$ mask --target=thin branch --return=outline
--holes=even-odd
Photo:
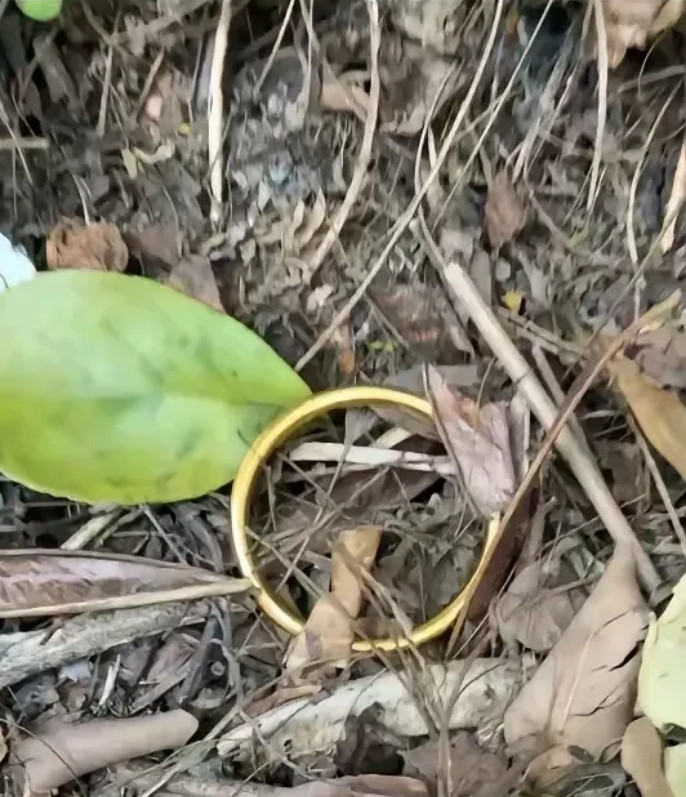
[[[220,16],[215,36],[212,64],[210,78],[208,120],[208,150],[210,170],[211,201],[210,219],[214,226],[221,220],[223,209],[223,188],[224,172],[223,149],[223,123],[224,111],[223,82],[224,68],[232,11],[232,0],[223,0]]]

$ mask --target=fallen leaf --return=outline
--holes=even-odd
[[[676,394],[659,386],[644,376],[636,363],[624,357],[619,356],[608,362],[607,367],[614,379],[615,384],[626,400],[632,413],[648,440],[667,461],[686,479],[686,408]]]
[[[645,376],[653,380],[663,387],[674,387],[680,389],[686,389],[686,332],[665,325],[653,333],[642,334],[637,343],[639,348],[636,356],[636,360]]]
[[[160,262],[171,269],[179,262],[179,253],[178,232],[175,225],[162,223],[148,225],[143,229],[137,231],[129,230],[124,235],[125,241],[131,254],[141,259],[147,267],[148,261]]]
[[[641,793],[642,797],[674,797],[662,768],[662,743],[659,734],[650,720],[646,717],[642,717],[631,722],[624,733],[621,752],[621,762],[623,767],[634,780]]]
[[[666,748],[664,755],[664,764],[666,777],[674,797],[684,797],[686,794],[686,744],[680,744]]]
[[[46,242],[46,262],[49,269],[78,269],[98,271],[109,271],[124,272],[128,263],[128,250],[118,229],[115,225],[102,222],[86,224],[77,219],[68,219],[62,221],[52,229]]]
[[[516,486],[515,472],[510,442],[510,433],[507,407],[504,403],[490,404],[479,407],[473,400],[452,391],[436,369],[430,366],[427,370],[427,392],[434,406],[437,427],[445,446],[454,456],[466,489],[479,512],[487,517],[502,509],[509,503]]]
[[[609,67],[615,69],[621,62],[629,48],[644,48],[648,38],[676,24],[683,11],[683,0],[668,0],[662,3],[657,0],[603,0],[603,8],[605,20]]]
[[[372,298],[385,318],[409,345],[418,358],[441,361],[443,352],[446,356],[453,356],[455,347],[467,353],[474,352],[459,321],[442,292],[433,286],[416,282],[408,285],[393,285],[384,289],[375,290],[372,294]]]
[[[224,310],[217,285],[209,258],[202,255],[189,255],[180,261],[174,266],[167,282],[169,286],[198,300],[223,314]]]
[[[122,719],[97,719],[78,724],[69,724],[60,719],[51,720],[20,741],[14,748],[10,760],[14,765],[11,769],[28,794],[46,793],[88,773],[128,760],[164,750],[175,750],[185,745],[197,730],[198,720],[181,709],[153,715]]]
[[[307,398],[310,389],[264,341],[238,322],[149,279],[116,274],[66,270],[42,274],[0,295],[0,469],[5,475],[41,491],[94,503],[111,502],[126,504],[183,500],[207,493],[231,480],[252,441],[277,414]]]
[[[547,652],[559,641],[583,603],[584,593],[580,588],[564,589],[565,584],[575,580],[575,574],[565,567],[560,557],[554,553],[549,556],[529,562],[519,571],[496,604],[495,612],[499,631],[504,641],[509,642],[517,641],[525,647],[538,652]]]
[[[111,609],[180,599],[179,591],[185,588],[208,589],[210,594],[228,593],[245,589],[245,582],[198,568],[132,556],[85,552],[33,549],[24,550],[19,549],[0,553],[0,618],[45,616]]]
[[[377,526],[360,526],[354,529],[342,532],[336,541],[331,556],[331,585],[329,594],[321,596],[314,605],[303,630],[293,641],[286,660],[286,669],[293,673],[302,671],[305,666],[325,662],[329,665],[345,666],[349,658],[354,637],[354,621],[359,614],[362,605],[363,589],[360,572],[369,572],[373,564],[381,537],[382,529]]]
[[[644,635],[648,612],[636,581],[634,558],[630,546],[618,545],[599,582],[560,640],[505,713],[504,726],[506,740],[509,745],[528,742],[537,750],[547,750],[557,761],[572,757],[573,748],[585,750],[594,758],[611,755],[612,748],[623,735],[632,713],[636,679],[640,662],[637,650]],[[539,769],[541,774],[553,767],[553,761],[541,759]]]
[[[641,667],[638,682],[638,699],[642,710],[658,728],[673,724],[686,727],[686,672],[683,666],[683,661],[686,654],[686,575],[674,587],[672,598],[659,619],[652,619],[644,647]]]
[[[489,188],[485,209],[485,219],[488,238],[492,248],[499,248],[513,239],[523,228],[526,222],[526,213],[518,197],[506,172],[501,170],[494,178]]]
[[[441,778],[449,781],[452,787],[450,793],[452,797],[472,797],[477,793],[493,794],[492,790],[504,776],[508,769],[507,760],[503,752],[490,752],[479,747],[471,732],[459,731],[450,740],[448,751],[448,773],[443,770],[444,765],[440,755],[441,743],[435,740],[430,740],[402,754],[405,764],[404,773],[435,783]]]
[[[0,293],[22,282],[32,279],[36,275],[36,270],[33,264],[22,247],[14,247],[11,241],[0,233]]]

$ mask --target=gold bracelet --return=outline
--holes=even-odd
[[[405,409],[431,421],[433,414],[430,402],[422,397],[388,388],[372,386],[355,386],[315,394],[270,424],[253,443],[242,462],[233,484],[231,502],[232,539],[240,568],[244,577],[249,579],[256,592],[258,604],[271,619],[290,634],[295,635],[302,631],[306,621],[282,601],[262,578],[253,562],[248,530],[252,498],[260,474],[274,452],[300,429],[315,419],[333,410],[376,405]],[[499,517],[495,516],[488,522],[481,558],[473,575],[465,587],[453,600],[430,619],[416,627],[406,636],[373,640],[358,639],[353,642],[354,651],[367,651],[377,649],[388,651],[422,644],[441,635],[452,625],[480,581],[488,563],[497,537]]]

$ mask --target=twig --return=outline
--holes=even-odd
[[[455,299],[469,315],[483,337],[521,392],[547,433],[543,446],[530,468],[503,520],[501,528],[505,527],[514,510],[532,482],[553,443],[565,459],[593,505],[615,543],[629,543],[634,553],[639,573],[646,588],[651,592],[660,584],[660,578],[648,555],[643,549],[608,488],[596,463],[589,458],[565,424],[593,380],[610,357],[634,334],[642,327],[634,324],[611,343],[607,352],[586,371],[582,372],[582,383],[575,393],[574,386],[563,408],[559,411],[533,372],[500,325],[491,308],[487,306],[471,279],[460,265],[455,262],[443,269],[443,276]],[[652,308],[655,313],[665,312],[665,304]],[[675,301],[673,296],[670,307],[674,307]]]
[[[565,396],[542,349],[538,344],[534,344],[531,349],[534,360],[555,403],[560,407],[564,402]],[[569,419],[568,424],[570,428],[574,433],[579,443],[585,451],[590,460],[594,457],[583,429],[580,424],[576,415],[572,414]]]
[[[295,0],[290,0],[288,7],[285,13],[284,18],[273,46],[267,61],[253,89],[253,98],[257,98],[266,78],[270,72],[277,54],[279,50],[294,8]]]
[[[371,75],[370,96],[367,111],[362,142],[351,181],[343,201],[336,215],[308,265],[310,279],[320,267],[340,234],[360,192],[371,159],[373,142],[378,116],[380,93],[380,81],[378,61],[378,53],[380,45],[380,32],[379,13],[377,0],[366,0],[370,24],[370,65]]]
[[[594,150],[589,187],[589,195],[587,205],[587,213],[591,212],[595,201],[598,184],[599,173],[607,114],[608,61],[607,37],[604,13],[602,0],[593,0],[596,23],[598,46],[597,68],[598,76],[598,117]]]
[[[391,230],[387,244],[358,288],[334,318],[328,327],[295,366],[296,371],[300,371],[331,339],[340,325],[345,322],[356,305],[365,294],[368,288],[383,267],[398,241],[411,222],[429,188],[439,173],[456,136],[467,114],[477,90],[494,46],[502,13],[504,0],[498,0],[488,39],[471,84],[457,114],[436,158],[435,162],[428,176],[408,207],[403,213]]]
[[[633,432],[639,447],[643,455],[656,487],[664,505],[676,536],[679,542],[684,557],[686,557],[686,533],[677,514],[663,478],[643,434],[632,416],[628,415],[627,420]]]
[[[104,79],[96,131],[97,138],[104,138],[107,119],[107,108],[112,76],[113,60],[114,47],[110,45],[107,54],[105,75]]]
[[[76,551],[84,548],[95,539],[121,515],[123,510],[117,506],[116,508],[108,510],[91,518],[64,542],[60,547],[64,550]]]
[[[221,221],[223,207],[223,187],[224,173],[223,150],[223,121],[224,113],[223,80],[225,59],[228,43],[228,37],[232,13],[232,0],[223,0],[215,37],[209,89],[208,130],[208,150],[210,171],[211,201],[210,219],[215,226]]]
[[[218,741],[219,756],[229,755],[258,737],[267,737],[277,745],[287,743],[292,756],[307,751],[328,749],[342,737],[346,718],[357,716],[374,704],[380,713],[379,720],[389,731],[408,736],[425,735],[428,731],[426,719],[417,708],[407,685],[397,673],[386,671],[380,675],[363,678],[341,685],[329,696],[317,703],[306,697],[283,705],[231,730]],[[451,693],[456,683],[462,680],[468,670],[460,696],[453,706],[450,719],[450,728],[474,727],[484,723],[488,715],[497,722],[509,702],[522,674],[520,661],[505,659],[477,659],[471,662],[453,661],[446,666],[438,664],[427,666],[421,676],[424,680],[423,686],[430,695],[443,696]]]
[[[47,641],[45,632],[41,630],[0,635],[0,689],[13,684],[30,676],[50,669],[57,668],[70,661],[89,657],[139,638],[177,629],[179,627],[203,621],[210,614],[211,606],[210,601],[199,601],[191,604],[176,603],[117,611],[96,616],[82,616],[66,619]]]
[[[665,220],[660,238],[661,244],[661,250],[663,254],[669,251],[674,243],[677,218],[686,198],[686,133],[685,133],[673,179],[671,191],[665,213]]]
[[[389,465],[406,469],[428,472],[435,472],[444,476],[454,476],[455,470],[448,457],[408,451],[396,450],[367,446],[346,445],[338,443],[318,442],[304,442],[289,452],[289,460],[296,461],[323,462],[327,461],[344,462],[375,467]]]

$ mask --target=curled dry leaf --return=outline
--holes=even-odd
[[[128,265],[128,249],[118,229],[115,225],[102,222],[86,224],[76,218],[62,221],[51,230],[46,243],[46,261],[49,269],[74,269],[123,272]]]
[[[533,749],[546,750],[536,768],[543,781],[557,762],[565,761],[572,748],[581,748],[595,758],[611,753],[612,747],[623,735],[632,713],[636,678],[639,666],[638,646],[644,635],[648,612],[636,581],[634,557],[629,546],[619,545],[601,579],[558,643],[515,699],[505,715],[504,727],[507,744],[531,742]]]
[[[122,555],[31,549],[7,551],[0,554],[0,618],[48,616],[127,607],[208,595],[229,594],[246,588],[245,582],[193,567]]]
[[[433,403],[439,432],[447,449],[453,454],[462,476],[466,489],[479,512],[486,517],[506,507],[516,488],[515,468],[511,451],[509,421],[507,407],[504,403],[490,404],[479,407],[473,400],[452,391],[436,369],[431,367],[427,369],[427,391]]]
[[[360,526],[354,529],[342,532],[336,541],[331,558],[331,588],[329,594],[321,596],[315,604],[303,630],[294,640],[287,657],[286,668],[293,673],[301,671],[307,665],[325,662],[329,665],[345,666],[349,657],[354,636],[354,621],[359,614],[362,605],[363,589],[361,573],[369,572],[374,561],[383,530],[377,526]]]
[[[614,377],[616,386],[625,398],[636,420],[648,440],[671,465],[686,479],[686,408],[676,394],[659,386],[643,375],[638,365],[634,362],[622,356],[608,362],[607,367],[610,373]]]
[[[99,719],[77,725],[54,719],[34,731],[33,735],[24,738],[13,748],[10,760],[15,764],[11,769],[27,794],[36,795],[46,793],[86,774],[117,763],[163,750],[173,750],[185,745],[198,728],[198,721],[184,710],[175,710],[166,713],[125,719]]]
[[[644,647],[638,682],[638,698],[641,709],[657,728],[673,724],[686,728],[686,671],[682,665],[686,654],[686,575],[675,586],[672,598],[659,619],[652,619]]]
[[[674,797],[663,770],[662,761],[662,743],[659,734],[651,722],[647,717],[642,717],[631,722],[625,732],[622,743],[621,756],[621,762],[623,767],[634,780],[641,793],[642,797]]]
[[[519,199],[506,172],[501,170],[494,178],[489,188],[485,209],[485,219],[488,238],[492,247],[498,248],[512,240],[522,229],[526,222],[526,212]]]

